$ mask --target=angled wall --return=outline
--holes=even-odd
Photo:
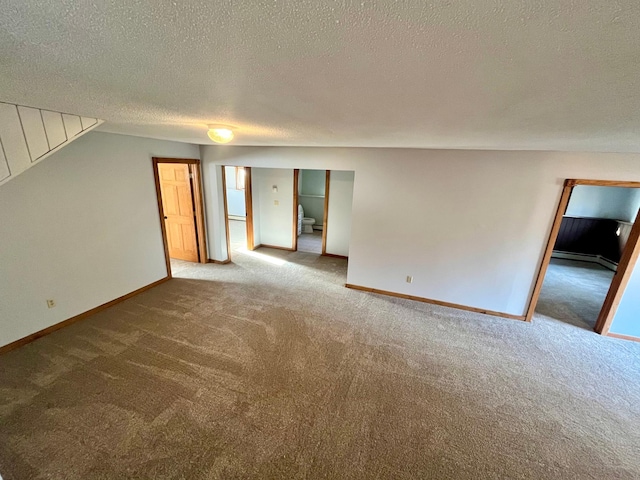
[[[20,174],[104,122],[95,118],[91,118],[0,102],[0,185],[14,179]]]

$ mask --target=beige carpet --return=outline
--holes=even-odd
[[[321,254],[322,252],[322,231],[321,231],[315,229],[313,233],[303,233],[298,236],[298,251],[303,252]]]
[[[545,277],[539,302],[536,307],[536,312],[586,329],[593,330],[615,273],[600,265],[587,262],[552,258]]]
[[[255,254],[237,253],[230,265],[176,265],[176,279],[0,358],[0,474],[6,479],[584,479],[640,479],[640,344],[601,337],[587,330],[539,316],[532,325],[345,289],[346,261],[312,255],[262,249]]]

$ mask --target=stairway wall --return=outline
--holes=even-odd
[[[4,184],[78,138],[101,124],[102,120],[59,112],[0,102],[0,185]]]

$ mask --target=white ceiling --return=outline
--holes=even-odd
[[[398,1],[172,0],[3,0],[0,12],[0,100],[104,119],[103,131],[208,144],[205,123],[222,123],[238,126],[236,145],[292,145],[629,151],[640,152],[640,2],[636,0],[416,0]]]

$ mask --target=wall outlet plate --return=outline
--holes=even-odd
[[[406,278],[406,282],[408,283],[412,283],[413,279],[413,276],[407,276]]]
[[[46,301],[48,308],[54,308],[56,305],[55,300],[53,299],[46,300]]]

